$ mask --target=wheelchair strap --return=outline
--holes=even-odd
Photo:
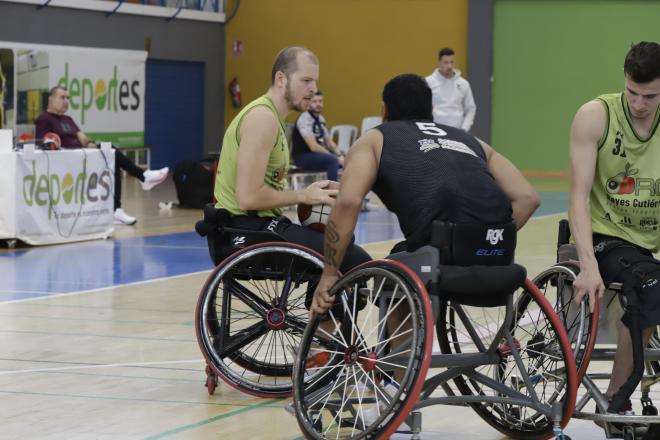
[[[642,379],[644,371],[644,352],[642,331],[640,319],[640,309],[639,292],[648,279],[649,275],[660,271],[660,262],[650,259],[647,251],[622,240],[605,240],[598,243],[594,248],[595,252],[600,252],[600,258],[615,249],[626,247],[635,249],[635,253],[628,256],[620,256],[617,260],[619,269],[612,279],[618,279],[622,281],[622,297],[624,308],[624,313],[622,321],[630,331],[633,353],[633,371],[626,381],[613,396],[607,411],[613,413],[620,412]]]
[[[628,327],[631,337],[633,356],[633,369],[626,381],[614,394],[610,403],[607,409],[608,413],[619,413],[630,398],[643,377],[644,369],[644,353],[642,333],[640,322],[639,304],[637,294],[633,287],[624,285],[623,294],[626,299],[625,312],[622,321]]]

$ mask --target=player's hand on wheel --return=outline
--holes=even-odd
[[[573,283],[574,297],[574,301],[579,305],[584,297],[588,295],[590,311],[593,312],[595,304],[595,297],[602,298],[605,290],[605,287],[603,281],[597,268],[595,269],[585,269],[580,272]]]
[[[328,275],[323,275],[320,280],[318,285],[315,291],[310,309],[310,320],[314,318],[314,314],[322,315],[326,313],[332,306],[334,304],[335,296],[329,292],[331,288],[335,283],[338,277],[335,275],[332,276]]]

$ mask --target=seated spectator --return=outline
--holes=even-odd
[[[316,91],[308,110],[299,116],[296,122],[292,140],[292,154],[295,164],[307,170],[316,171],[326,171],[328,179],[337,181],[339,167],[343,165],[344,159],[329,133],[327,129],[325,120],[321,113],[323,109],[323,95],[321,91]]]
[[[84,133],[71,118],[65,114],[69,106],[69,95],[67,89],[61,86],[55,86],[50,90],[47,109],[35,121],[37,139],[42,139],[47,132],[57,133],[61,140],[62,148],[96,148],[97,144]],[[169,171],[167,167],[157,170],[148,170],[144,171],[127,158],[120,150],[113,147],[115,151],[114,202],[114,220],[115,224],[133,225],[137,222],[136,218],[129,215],[121,208],[121,171],[126,169],[127,173],[141,181],[142,190],[147,191],[165,180]]]

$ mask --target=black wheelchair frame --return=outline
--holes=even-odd
[[[650,387],[660,381],[660,339],[657,333],[651,338],[649,346],[644,349],[644,368],[647,372],[641,378],[640,386],[641,392],[642,415],[623,415],[607,412],[609,402],[595,381],[609,380],[611,375],[607,373],[588,373],[589,361],[608,362],[613,361],[616,348],[615,336],[605,332],[607,315],[617,315],[613,319],[620,320],[622,309],[627,306],[621,301],[622,283],[612,283],[606,287],[606,291],[602,301],[597,298],[593,314],[589,309],[588,298],[584,299],[579,305],[574,302],[572,284],[579,273],[580,268],[575,246],[569,243],[570,233],[567,219],[559,222],[557,249],[557,263],[537,276],[534,281],[538,288],[551,300],[568,333],[578,368],[578,375],[584,390],[577,402],[573,417],[580,419],[591,420],[603,426],[606,438],[622,438],[626,440],[642,439],[647,440],[660,438],[660,420],[657,409],[650,398]],[[596,405],[596,411],[592,412],[585,410],[588,403],[593,400]]]
[[[427,246],[413,253],[404,252],[364,264],[348,272],[332,289],[342,309],[329,311],[335,331],[319,334],[318,319],[307,326],[295,363],[294,374],[294,404],[299,425],[306,438],[388,438],[405,422],[413,439],[421,432],[421,408],[437,404],[470,406],[488,423],[501,432],[514,438],[527,439],[566,438],[560,429],[571,419],[578,384],[576,367],[567,334],[553,307],[523,272],[509,276],[521,266],[469,267],[454,285],[466,284],[478,271],[491,270],[491,284],[480,285],[481,299],[473,292],[448,289],[445,281],[456,267],[440,266],[438,249]],[[306,361],[311,354],[323,350],[332,354],[324,366],[309,367]],[[431,353],[434,321],[442,354]],[[491,286],[507,284],[496,278],[496,273],[511,280],[507,289],[498,291]],[[366,299],[368,306],[362,310],[356,307],[358,297]],[[443,368],[442,372],[426,377],[429,369]],[[435,396],[437,389],[443,389],[445,396]],[[496,323],[484,322],[484,317],[493,319]],[[427,287],[433,288],[434,294],[429,296]],[[490,298],[486,307],[479,305]]]

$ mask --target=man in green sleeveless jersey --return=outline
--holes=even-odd
[[[625,90],[621,93],[603,95],[581,106],[573,121],[570,140],[571,179],[569,217],[571,231],[577,246],[581,270],[574,284],[576,301],[588,294],[592,308],[596,294],[602,298],[606,285],[614,281],[623,283],[625,293],[627,288],[632,289],[638,302],[637,324],[633,325],[629,313],[624,315],[625,326],[619,325],[618,347],[615,357],[611,380],[606,393],[607,397],[624,403],[610,406],[609,411],[631,414],[630,403],[619,397],[627,380],[633,381],[633,341],[629,327],[643,329],[642,343],[646,346],[654,328],[660,321],[660,263],[652,254],[660,249],[660,105],[660,44],[653,42],[641,42],[632,46],[624,62]]]
[[[226,209],[231,215],[230,226],[252,230],[266,230],[276,233],[286,240],[323,252],[323,235],[317,231],[291,223],[289,219],[281,215],[284,207],[301,203],[311,205],[324,204],[333,205],[338,190],[328,188],[329,181],[316,182],[301,191],[284,191],[290,159],[284,120],[291,111],[307,111],[316,90],[319,73],[319,61],[315,54],[306,48],[293,46],[283,49],[276,57],[271,73],[272,84],[265,94],[248,104],[231,122],[224,135],[215,186],[216,207]],[[369,254],[354,244],[350,251],[350,257],[342,271],[370,259]]]

